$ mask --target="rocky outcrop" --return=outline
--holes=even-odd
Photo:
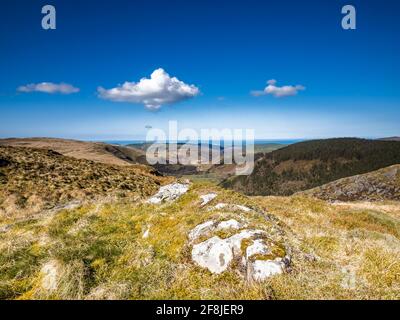
[[[309,195],[323,200],[334,201],[369,201],[392,200],[400,200],[400,165],[396,165],[385,168],[365,174],[350,177],[337,180],[316,188],[300,193],[299,194]]]
[[[193,245],[191,253],[192,259],[198,266],[208,269],[211,273],[219,274],[226,271],[233,266],[233,261],[239,261],[235,264],[235,268],[248,280],[262,281],[273,275],[280,274],[284,272],[289,263],[289,257],[286,253],[284,246],[271,240],[266,231],[254,229],[244,229],[246,225],[234,219],[218,222],[210,220],[203,223],[195,227],[189,234],[189,239],[191,243],[198,242]],[[230,230],[233,234],[226,238],[222,238],[215,234],[222,230],[226,231]],[[207,237],[208,239],[200,241]]]
[[[168,185],[162,186],[156,194],[147,200],[147,203],[154,204],[160,204],[164,202],[168,202],[175,201],[189,190],[189,184],[174,183]]]
[[[215,193],[208,193],[210,194],[202,195],[200,197],[202,201],[201,206],[205,206],[206,205],[215,198],[217,197],[217,194]]]
[[[142,236],[143,239],[147,239],[149,237],[150,233],[150,227],[147,227],[147,228],[144,232]]]
[[[233,219],[230,219],[232,220],[217,222],[212,220],[208,221],[205,222],[197,226],[189,232],[189,240],[192,241],[199,239],[199,238],[208,234],[211,232],[216,231],[226,230],[233,229],[239,229],[243,227],[245,225]]]

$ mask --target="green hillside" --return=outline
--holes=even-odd
[[[257,159],[253,173],[248,176],[239,176],[230,178],[222,182],[222,186],[240,191],[250,195],[290,195],[296,192],[310,189],[341,178],[372,171],[395,164],[400,164],[400,142],[394,141],[383,141],[352,138],[337,138],[324,140],[316,140],[297,143],[264,155]]]

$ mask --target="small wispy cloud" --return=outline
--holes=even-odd
[[[73,86],[69,84],[63,83],[56,84],[56,83],[47,82],[44,82],[40,83],[33,83],[18,87],[17,90],[19,92],[29,93],[34,92],[39,92],[51,94],[57,94],[55,93],[64,94],[69,94],[76,93],[80,91],[80,89]]]
[[[267,86],[261,91],[253,91],[250,93],[254,96],[256,96],[271,95],[277,98],[292,96],[297,95],[299,91],[303,91],[307,88],[301,85],[288,85],[282,86],[280,87],[276,85],[277,81],[273,79],[267,81]]]
[[[171,77],[164,69],[160,68],[152,72],[150,78],[143,78],[138,82],[126,82],[123,84],[114,88],[106,89],[99,87],[98,90],[99,96],[104,99],[119,102],[140,103],[150,110],[158,110],[162,105],[175,103],[192,98],[198,95],[201,91],[194,85],[187,84],[175,77]]]

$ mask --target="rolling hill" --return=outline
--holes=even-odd
[[[400,142],[394,141],[383,141],[352,138],[335,138],[337,139],[317,140],[300,142],[258,157],[252,174],[248,176],[240,176],[228,178],[221,183],[222,186],[243,192],[249,195],[290,195],[296,192],[309,189],[346,177],[369,172],[395,164],[400,164]]]
[[[142,150],[126,147],[98,142],[90,142],[66,139],[48,138],[13,138],[9,139],[0,139],[0,146],[29,147],[29,148],[48,149],[52,150],[64,155],[79,159],[84,159],[106,164],[119,165],[126,166],[132,164],[146,164],[145,154]]]
[[[36,212],[59,205],[64,205],[75,200],[88,200],[106,196],[131,197],[139,197],[148,195],[155,191],[163,181],[169,178],[160,177],[153,174],[152,170],[145,166],[125,166],[105,164],[83,159],[77,159],[65,156],[53,150],[45,150],[26,147],[11,147],[0,146],[0,216],[6,216],[11,215],[18,211]]]

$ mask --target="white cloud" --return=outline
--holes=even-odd
[[[17,91],[22,92],[28,93],[33,92],[40,92],[52,94],[58,93],[63,94],[70,94],[74,93],[79,92],[80,89],[73,86],[69,84],[63,83],[57,84],[49,82],[44,82],[35,84],[34,83],[23,86],[18,87]]]
[[[263,91],[253,91],[250,93],[254,96],[271,95],[277,98],[291,96],[297,95],[298,91],[303,91],[307,88],[301,85],[292,86],[292,85],[281,86],[281,87],[277,86],[277,81],[274,79],[272,79],[267,81],[267,85]]]
[[[201,92],[196,86],[186,84],[175,77],[171,77],[161,68],[154,70],[149,78],[143,78],[138,82],[126,82],[122,85],[111,89],[98,88],[99,96],[104,99],[119,102],[143,103],[145,107],[151,110],[156,110],[165,104],[170,104],[185,100],[196,96]]]

